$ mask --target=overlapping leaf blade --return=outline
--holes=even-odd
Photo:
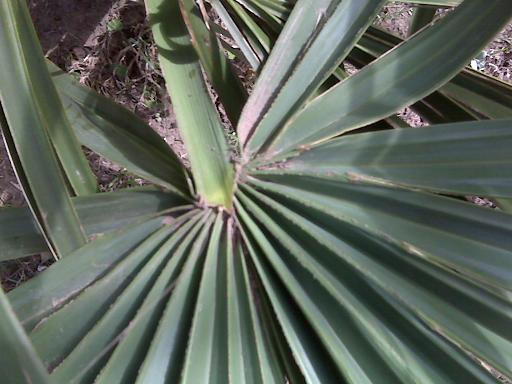
[[[409,27],[408,34],[412,35],[427,25],[432,22],[436,14],[437,9],[434,7],[422,6],[418,6],[414,11],[413,18]]]
[[[502,27],[512,17],[512,10],[507,1],[496,0],[491,2],[479,1],[464,2],[452,12],[431,27],[424,30],[356,74],[315,99],[302,109],[299,114],[284,126],[280,125],[274,128],[280,130],[268,146],[266,156],[270,156],[326,140],[347,131],[367,125],[387,116],[427,95],[452,78]]]
[[[70,300],[79,292],[104,274],[110,267],[121,259],[129,252],[135,248],[138,244],[163,225],[165,218],[159,217],[133,224],[116,232],[104,235],[80,248],[70,255],[70,261],[66,263],[57,263],[42,274],[27,282],[17,289],[10,292],[8,296],[17,315],[26,329],[30,330],[42,319]]]
[[[508,118],[512,116],[512,86],[509,84],[473,70],[468,69],[462,72],[451,81],[441,88],[440,92],[461,101],[474,110],[490,118],[497,119]]]
[[[3,68],[10,68],[9,72],[3,70],[0,79],[0,96],[11,130],[11,134],[20,151],[23,144],[21,135],[25,129],[36,135],[46,136],[50,141],[74,193],[78,195],[94,193],[96,189],[96,180],[66,117],[54,86],[46,69],[43,53],[34,28],[31,22],[27,6],[24,1],[10,1],[3,4],[1,11],[1,17],[2,37],[0,41],[2,52],[1,64]]]
[[[31,209],[54,257],[64,256],[85,243],[85,237],[67,190],[69,181],[76,193],[81,194],[95,190],[94,179],[83,154],[74,137],[46,68],[33,26],[29,22],[30,18],[26,4],[20,0],[0,3],[0,44],[2,68],[10,69],[0,71],[0,125],[4,133],[4,141],[10,154],[10,158]],[[67,182],[62,172],[61,166],[66,170]]]
[[[254,70],[257,70],[260,66],[263,59],[263,53],[260,51],[256,52],[233,19],[224,5],[220,0],[210,0],[213,8],[226,27],[234,41],[238,44],[238,47],[242,52],[245,58]]]
[[[271,49],[272,39],[251,16],[249,12],[240,5],[238,1],[232,0],[225,0],[226,3],[232,11],[233,14],[241,21],[240,23],[243,27],[242,33],[256,55],[258,56],[259,60],[264,61],[264,58],[267,57]]]
[[[128,290],[134,280],[138,275],[151,276],[150,272],[166,259],[177,243],[195,221],[193,216],[188,222],[184,219],[176,221],[173,225],[164,227],[143,241],[134,251],[130,253],[117,264],[104,276],[90,286],[75,299],[57,312],[46,319],[31,332],[30,336],[33,343],[48,367],[54,367],[60,363],[72,353],[77,354],[74,350],[86,335],[92,331],[93,325],[101,320],[105,315],[111,311],[112,303],[119,307],[118,301],[122,300],[121,295],[125,295],[124,291]],[[82,360],[93,361],[96,357],[89,354],[87,358],[81,353]],[[98,339],[94,336],[87,336],[87,339]],[[63,322],[68,324],[66,328],[62,329]],[[135,301],[136,294],[128,300]],[[103,336],[103,340],[111,340]],[[84,366],[90,364],[85,362]],[[75,372],[79,372],[78,367]]]
[[[443,123],[474,120],[480,117],[479,113],[474,112],[474,106],[472,109],[461,104],[464,100],[455,100],[439,91],[436,91],[415,103],[410,106],[423,120],[431,124],[439,124]],[[370,27],[365,34],[359,41],[356,47],[350,54],[348,58],[349,62],[358,68],[364,67],[402,42],[401,39],[389,33],[374,27]],[[484,84],[496,83],[493,78],[487,77],[488,81],[484,79]],[[468,72],[465,69],[462,73]],[[460,74],[455,77],[456,80]],[[469,103],[470,107],[473,104]]]
[[[296,157],[280,163],[260,166],[260,173],[285,173],[301,175],[318,176],[340,180],[412,187],[444,193],[507,197],[512,197],[512,153],[510,149],[512,145],[512,120],[504,120],[473,122],[431,126],[417,130],[399,129],[345,136],[320,145]],[[481,146],[493,149],[482,159]]]
[[[181,206],[185,207],[188,201],[179,195],[168,192],[163,192],[151,187],[141,187],[128,190],[71,198],[86,234],[90,238],[100,236],[109,231],[117,229],[149,216]],[[8,260],[48,251],[47,245],[32,219],[30,210],[26,207],[0,209],[0,250],[0,261]]]
[[[245,107],[238,129],[242,142],[246,145],[249,155],[259,149],[274,132],[292,116],[344,59],[358,39],[379,11],[383,2],[374,0],[368,1],[321,1],[317,2],[301,1],[296,5],[276,44],[254,91]]]
[[[4,350],[0,357],[0,370],[2,373],[2,379],[8,382],[13,383],[50,384],[51,382],[43,364],[40,360],[18,320],[5,295],[0,288],[0,344]]]
[[[446,254],[447,249],[432,247],[427,252],[424,245],[414,239],[411,226],[402,225],[398,231],[391,230],[391,221],[381,223],[382,241],[375,231],[377,216],[372,214],[374,221],[360,220],[353,213],[337,211],[336,204],[340,209],[348,196],[343,194],[341,185],[318,180],[314,183],[324,191],[317,201],[311,195],[299,197],[305,191],[298,188],[297,193],[282,185],[257,182],[258,186],[274,197],[270,198],[256,192],[251,192],[254,202],[241,194],[241,200],[248,211],[268,230],[261,234],[258,241],[265,246],[264,256],[270,259],[284,284],[288,287],[306,316],[313,316],[310,322],[328,350],[332,347],[332,356],[335,360],[344,347],[334,347],[337,336],[342,343],[350,343],[350,337],[361,338],[347,352],[353,359],[337,360],[341,370],[349,377],[353,374],[353,382],[399,382],[390,372],[378,378],[370,378],[379,359],[405,382],[414,381],[414,377],[421,382],[456,382],[457,375],[465,375],[476,382],[493,382],[466,357],[463,351],[450,345],[442,337],[446,337],[509,373],[511,361],[503,356],[509,356],[512,344],[506,324],[510,322],[510,303],[508,299],[493,297],[490,291],[497,292],[484,283],[483,269],[476,268],[470,284],[459,277],[466,265],[462,262],[443,273],[439,268],[448,260],[434,261],[434,255]],[[344,310],[349,312],[360,330],[345,335],[328,336],[328,332],[337,332],[332,321],[340,319]],[[309,288],[317,284],[323,285],[341,305],[329,321],[328,311],[332,311],[333,304],[321,309],[329,300],[324,294],[314,299]],[[357,209],[364,211],[358,216],[368,218],[365,204],[374,207],[370,196],[360,197]],[[438,360],[441,349],[452,359],[454,371],[446,370],[451,363]],[[492,267],[510,272],[510,266],[502,266],[486,259],[487,271]],[[365,293],[364,282],[356,282],[358,273],[373,282]],[[336,254],[354,268],[354,272],[335,262]],[[417,332],[406,327],[416,327],[431,341],[419,342]],[[360,355],[358,351],[363,347],[365,340],[370,340],[370,350]],[[299,265],[309,271],[306,276],[294,266],[294,257]],[[412,337],[423,346],[419,349],[405,340]],[[329,204],[326,195],[332,192],[338,203]],[[306,297],[310,297],[317,309],[307,308]],[[371,369],[363,368],[368,359],[375,359]],[[402,363],[417,368],[402,371]],[[401,328],[402,336],[392,331],[396,325]],[[375,304],[379,296],[389,304]],[[248,231],[254,235],[260,230],[253,226]],[[473,255],[477,260],[480,250],[474,249]],[[321,315],[329,322],[321,326]],[[371,356],[371,348],[381,356]],[[343,329],[350,324],[348,320],[343,322]],[[244,214],[244,224],[251,220]],[[276,241],[270,242],[269,236],[275,236]],[[505,214],[495,219],[506,220]],[[504,232],[500,241],[505,241],[506,236]],[[438,243],[431,235],[429,241]],[[295,288],[291,282],[298,278]],[[392,342],[389,337],[400,337]],[[329,217],[337,217],[331,223]],[[375,324],[371,316],[377,316]],[[285,248],[276,245],[282,243]]]
[[[454,109],[453,103],[450,104],[450,99],[439,97],[440,94],[450,97],[458,101],[478,114],[488,118],[506,118],[512,116],[512,86],[504,82],[485,74],[471,69],[465,68],[450,81],[433,94],[411,106],[421,115],[429,103],[433,106],[431,112],[447,110],[452,114],[458,111],[449,111]],[[352,51],[348,59],[352,63],[357,67],[365,66],[403,41],[400,38],[374,27],[370,27],[363,37],[358,41],[357,48]],[[415,108],[424,101],[428,103],[421,109]],[[441,116],[445,120],[431,121],[433,123],[445,122],[447,117]],[[423,117],[429,122],[428,115]],[[435,94],[436,98],[432,99]]]
[[[192,242],[201,240],[197,237],[203,223],[208,225],[209,217],[202,217],[203,222],[199,222],[191,229],[186,238],[181,241],[173,255],[171,260],[162,271],[131,324],[130,329],[119,343],[105,367],[97,378],[97,383],[123,383],[129,380],[134,381],[151,343],[151,337],[157,328],[170,295],[174,295],[175,288],[178,284],[182,287],[185,277],[180,277],[182,272],[186,273],[185,268],[194,268],[194,260],[192,256]]]
[[[47,65],[53,80],[58,90],[68,118],[82,144],[131,172],[157,184],[186,196],[190,195],[186,171],[181,162],[173,152],[167,143],[150,127],[134,114],[111,100],[79,84],[67,74],[47,60]]]

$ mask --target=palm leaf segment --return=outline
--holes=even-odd
[[[483,209],[448,196],[475,194],[503,199],[505,207],[512,193],[510,104],[506,103],[509,87],[461,68],[512,16],[512,7],[507,0],[464,1],[452,13],[403,42],[369,26],[383,1],[297,1],[293,9],[289,1],[210,1],[230,32],[249,62],[263,64],[255,89],[245,103],[232,102],[225,110],[237,126],[242,148],[242,162],[233,168],[228,156],[221,125],[202,78],[203,69],[223,99],[240,91],[218,47],[223,44],[201,20],[202,2],[147,0],[164,73],[191,161],[193,184],[175,157],[137,120],[125,121],[115,105],[89,102],[99,96],[84,97],[84,90],[61,75],[53,78],[79,140],[168,189],[167,193],[149,189],[79,197],[62,196],[86,236],[96,238],[84,245],[64,243],[73,249],[61,261],[1,299],[0,342],[13,353],[1,354],[0,365],[15,380],[37,383],[274,383],[457,383],[496,382],[477,359],[511,377],[512,373],[511,295],[512,285],[512,216],[506,212]],[[45,236],[51,244],[61,243],[52,226],[35,214],[39,227],[30,224],[28,211],[10,208],[0,219],[17,224],[0,237],[9,258],[42,249]],[[46,192],[32,183],[23,142],[8,96],[2,92],[6,131],[12,132],[11,153],[21,154],[15,165],[26,172],[26,189],[37,203]],[[392,114],[410,103],[440,125],[418,129],[398,128]],[[332,75],[345,76],[337,67],[346,58],[363,69],[342,82],[332,81]],[[17,15],[2,2],[2,25]],[[132,154],[142,147],[160,166]],[[40,124],[43,145],[58,146]],[[26,54],[22,45],[7,47],[5,34],[2,49],[19,49],[17,58]],[[453,107],[443,111],[434,106],[448,103]],[[50,165],[58,161],[47,147]],[[276,41],[271,35],[285,25]]]

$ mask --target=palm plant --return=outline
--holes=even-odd
[[[0,372],[5,383],[341,383],[496,383],[484,365],[512,376],[512,217],[510,211],[512,192],[512,90],[507,84],[463,68],[512,17],[512,6],[508,0],[414,1],[424,5],[460,5],[439,21],[429,25],[433,12],[418,11],[412,36],[404,41],[370,26],[385,0],[212,0],[207,4],[190,0],[146,0],[161,66],[190,162],[188,170],[157,134],[130,112],[79,84],[43,58],[24,0],[0,1],[0,118],[6,146],[30,208],[0,209],[0,260],[7,260],[49,250],[59,262],[6,295],[0,292]],[[156,185],[100,194],[79,145],[86,146]],[[259,74],[253,91],[247,98],[223,53],[228,35]],[[218,112],[209,95],[203,73],[214,87],[240,140],[240,157],[232,159]],[[397,118],[395,112],[409,105],[434,125],[415,129]],[[495,198],[502,210],[485,209],[463,201],[466,194]],[[348,77],[340,63],[351,62],[362,70]],[[215,10],[223,24],[212,23],[207,6]]]

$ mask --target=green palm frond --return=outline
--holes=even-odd
[[[23,0],[0,4],[0,47],[5,66],[32,60],[35,66],[17,68],[15,82],[0,69],[0,95],[5,117],[1,120],[11,157],[31,207],[0,209],[0,261],[50,249],[64,258],[6,295],[0,292],[0,373],[13,383],[254,383],[497,383],[495,372],[512,378],[512,216],[507,208],[512,200],[512,86],[464,67],[512,18],[512,6],[508,0],[413,1],[423,6],[457,6],[446,17],[429,24],[433,12],[418,11],[411,37],[403,40],[371,26],[386,1],[376,0],[210,0],[146,0],[146,4],[165,80],[190,161],[190,171],[146,124],[121,107],[74,82],[42,57],[34,33],[25,31],[28,14]],[[62,166],[61,142],[52,137],[48,124],[59,115],[70,144],[78,141],[157,186],[109,193],[77,193],[69,174],[84,167],[79,161]],[[224,48],[233,49],[257,71],[256,85],[249,96],[240,86]],[[209,84],[215,89],[239,138],[241,157],[231,157],[220,114],[209,94]],[[397,110],[409,105],[432,125],[415,129],[396,117]],[[465,201],[467,194],[494,199],[505,209],[488,210]],[[30,79],[38,79],[51,89],[51,107],[42,98]],[[360,71],[349,76],[342,63],[350,62]],[[71,146],[65,149],[81,159],[81,151]],[[40,171],[53,182],[42,184]],[[22,113],[32,124],[23,125]]]

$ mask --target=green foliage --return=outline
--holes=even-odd
[[[11,383],[339,383],[493,383],[496,371],[512,377],[512,130],[512,86],[465,67],[512,17],[509,0],[413,1],[426,6],[457,6],[447,16],[430,24],[434,8],[419,8],[410,31],[417,32],[404,41],[371,25],[385,0],[211,0],[146,0],[163,73],[190,162],[190,171],[151,128],[124,108],[80,85],[43,58],[23,0],[0,2],[0,62],[12,71],[0,71],[1,122],[10,156],[31,207],[0,209],[0,261],[49,250],[62,259],[6,296],[0,291],[0,374]],[[78,143],[86,146],[155,186],[97,194]],[[257,71],[257,81],[247,97],[230,63],[235,58],[246,61]],[[413,129],[395,113],[407,105],[432,125]],[[497,200],[500,210],[480,208],[464,200],[470,194]],[[227,115],[221,116],[208,91],[212,85]],[[221,118],[230,120],[237,133],[226,135]],[[359,71],[349,76],[343,63],[353,64]]]
[[[124,27],[122,20],[118,19],[112,19],[114,20],[110,20],[107,24],[107,30],[111,32],[114,32],[122,30]]]

